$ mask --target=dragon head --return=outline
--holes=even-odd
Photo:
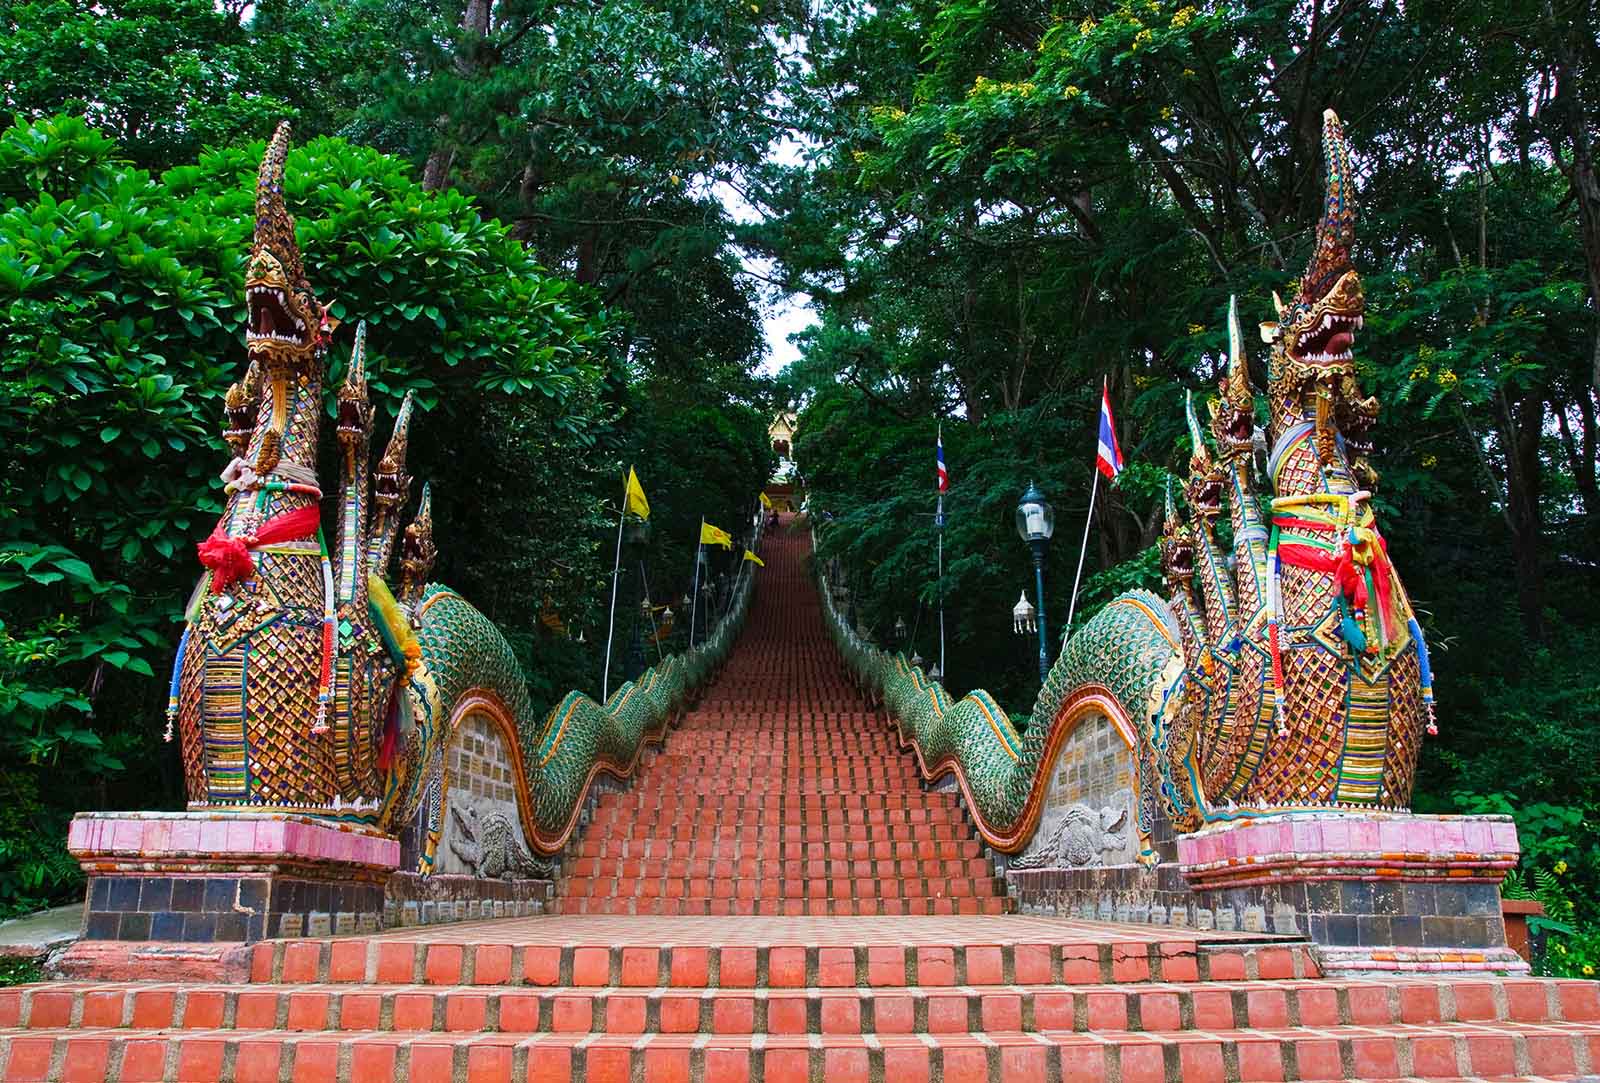
[[[261,391],[260,369],[251,363],[242,379],[232,384],[226,394],[224,404],[224,438],[236,456],[243,456],[253,434]]]
[[[395,422],[390,441],[373,474],[374,496],[381,513],[393,517],[409,498],[411,477],[406,471],[406,463],[410,423],[413,411],[413,394],[408,391],[403,400]]]
[[[1165,488],[1165,516],[1162,537],[1160,543],[1160,555],[1163,580],[1169,591],[1175,593],[1191,582],[1194,574],[1194,536],[1191,528],[1179,515],[1170,478]]]
[[[1325,206],[1317,227],[1315,247],[1293,302],[1287,305],[1274,293],[1278,322],[1262,324],[1262,338],[1273,347],[1270,396],[1273,406],[1273,439],[1291,425],[1308,417],[1316,419],[1319,452],[1324,463],[1331,462],[1334,453],[1335,403],[1354,383],[1353,347],[1356,333],[1364,326],[1365,299],[1360,277],[1352,264],[1351,249],[1354,238],[1353,181],[1349,150],[1339,118],[1331,109],[1324,112]]]
[[[299,374],[311,368],[326,342],[327,316],[305,276],[293,220],[285,205],[283,191],[290,127],[287,121],[279,125],[263,158],[257,179],[254,240],[246,273],[246,298],[248,314],[246,341],[251,359],[263,361],[272,371]]]
[[[337,395],[336,435],[347,456],[353,455],[366,448],[371,437],[373,413],[367,390],[365,371],[365,347],[366,325],[363,321],[358,324],[348,374]]]
[[[1192,450],[1189,464],[1190,474],[1185,486],[1185,496],[1193,514],[1208,524],[1221,515],[1224,478],[1221,468],[1212,455],[1194,410],[1192,394],[1186,391],[1185,412],[1192,445]]]
[[[1217,443],[1220,458],[1225,464],[1252,453],[1255,430],[1254,397],[1250,382],[1238,316],[1236,298],[1230,296],[1229,317],[1230,358],[1227,374],[1219,383],[1220,398],[1210,405],[1211,432]]]

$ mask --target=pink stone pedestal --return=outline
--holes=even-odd
[[[399,841],[370,827],[284,812],[243,811],[79,813],[70,826],[67,846],[89,877],[84,935],[87,940],[191,942],[249,942],[269,937],[376,931],[383,923],[385,884],[400,863]]]
[[[1520,849],[1513,821],[1503,816],[1440,816],[1327,809],[1323,812],[1273,815],[1214,825],[1177,839],[1180,868],[1199,905],[1287,918],[1319,945],[1325,972],[1525,971],[1528,965],[1507,947],[1498,884],[1518,860]]]

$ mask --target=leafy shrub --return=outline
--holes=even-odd
[[[0,132],[0,367],[0,779],[14,791],[6,806],[44,811],[11,822],[0,858],[0,912],[57,898],[76,877],[60,850],[67,810],[111,803],[140,808],[178,798],[175,764],[158,737],[179,607],[198,570],[190,549],[221,507],[217,472],[227,457],[218,430],[222,394],[243,367],[243,269],[252,230],[253,186],[261,145],[215,150],[157,177],[119,161],[117,146],[76,117],[49,117]],[[294,149],[289,157],[285,196],[298,223],[309,276],[336,316],[369,321],[369,380],[382,417],[411,388],[426,412],[413,445],[412,472],[440,482],[442,506],[467,501],[490,470],[520,479],[514,513],[524,519],[527,491],[542,491],[555,515],[589,503],[586,475],[566,462],[575,441],[588,440],[608,359],[604,318],[591,294],[546,272],[498,223],[485,220],[461,193],[424,193],[401,160],[326,137]],[[441,532],[446,565],[500,550],[519,533],[514,518],[475,532]],[[535,568],[565,554],[546,536],[517,554]],[[331,350],[334,381],[348,357],[349,327]],[[472,454],[444,454],[463,432],[473,433]],[[503,436],[513,426],[531,435],[513,442]]]

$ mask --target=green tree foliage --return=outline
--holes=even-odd
[[[138,165],[158,169],[195,160],[204,145],[222,146],[268,135],[280,119],[294,118],[305,132],[332,132],[345,121],[353,104],[347,88],[360,83],[363,60],[380,54],[349,5],[291,0],[213,3],[209,0],[0,0],[0,69],[8,73],[0,85],[0,111],[37,117],[57,113],[84,115]]]
[[[940,418],[952,473],[944,593],[960,640],[949,663],[954,687],[987,686],[1012,707],[1032,700],[1031,646],[1004,634],[1010,606],[1032,577],[1009,512],[1028,477],[1043,484],[1061,515],[1047,570],[1047,609],[1057,630],[1068,601],[1090,479],[1099,388],[1108,379],[1125,454],[1137,469],[1102,498],[1088,552],[1087,609],[1118,588],[1153,584],[1162,474],[1187,474],[1181,391],[1209,398],[1220,370],[1227,295],[1237,293],[1246,320],[1272,318],[1268,290],[1288,291],[1305,262],[1321,201],[1321,111],[1333,106],[1345,120],[1358,167],[1358,252],[1370,306],[1356,350],[1365,385],[1385,403],[1378,435],[1382,526],[1433,642],[1443,735],[1426,749],[1419,808],[1515,808],[1540,863],[1564,852],[1588,898],[1598,882],[1595,781],[1576,750],[1600,740],[1600,691],[1587,661],[1596,633],[1596,373],[1592,119],[1600,90],[1593,3],[1562,7],[1152,2],[1105,4],[931,0],[900,5],[830,5],[808,26],[809,64],[791,98],[813,150],[771,187],[781,213],[759,231],[791,284],[816,298],[820,319],[787,379],[801,402],[798,459],[836,521],[825,546],[862,577],[866,621],[882,631],[934,594],[931,443]],[[1252,345],[1259,384],[1266,350]],[[928,655],[926,614],[917,646]]]

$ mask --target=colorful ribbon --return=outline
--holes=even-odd
[[[306,538],[317,532],[320,519],[319,508],[313,504],[278,515],[267,521],[254,533],[235,537],[228,536],[221,521],[209,537],[196,545],[199,562],[212,572],[211,592],[220,593],[233,583],[246,581],[253,577],[255,569],[251,552],[262,546]]]

